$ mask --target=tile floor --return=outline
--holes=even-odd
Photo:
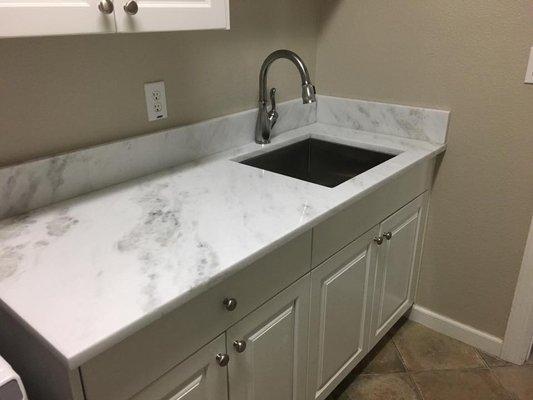
[[[483,353],[474,348],[410,321],[401,321],[388,336],[384,338],[356,369],[337,387],[327,400],[533,400],[533,357],[523,366],[516,366]]]

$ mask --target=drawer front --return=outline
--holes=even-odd
[[[126,400],[160,377],[203,345],[214,338],[310,270],[311,240],[311,232],[306,232],[202,294],[83,365],[81,369],[87,400]],[[238,302],[234,311],[227,311],[223,303],[224,298],[234,298]]]
[[[317,266],[335,253],[422,193],[430,188],[434,164],[434,158],[415,165],[383,186],[336,214],[313,229],[313,244],[312,265]]]
[[[227,368],[219,366],[216,360],[217,354],[226,354],[225,335],[223,334],[210,343],[206,345],[145,389],[144,389],[130,399],[133,400],[227,400],[228,387],[227,384]]]

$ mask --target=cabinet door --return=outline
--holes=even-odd
[[[13,0],[11,1],[0,1],[0,37],[37,36],[94,33],[116,32],[114,13],[105,14],[98,10],[99,0]]]
[[[306,392],[307,356],[308,348],[309,294],[309,275],[307,275],[253,312],[227,331],[227,346],[230,357],[229,368],[229,391],[231,400],[304,400]],[[236,349],[234,341],[245,343],[245,348]]]
[[[425,218],[426,195],[424,194],[413,201],[382,222],[380,229],[380,235],[383,239],[383,243],[379,246],[378,259],[376,271],[372,318],[371,344],[377,343],[384,335],[412,305],[418,277],[418,272],[422,234]]]
[[[370,324],[372,279],[375,262],[376,247],[373,240],[379,231],[376,227],[351,243],[311,272],[311,319],[310,328],[308,400],[324,399],[365,355],[368,349],[367,341]]]
[[[217,338],[184,361],[146,388],[130,399],[133,400],[228,400],[227,385],[227,368],[219,365],[216,360],[217,354],[226,354],[225,335],[222,335]]]
[[[166,31],[193,30],[208,29],[229,29],[229,0],[132,0],[136,4],[138,8],[135,14],[128,13],[124,7],[127,4],[133,4],[131,0],[115,0],[117,32]]]

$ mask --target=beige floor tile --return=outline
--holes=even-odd
[[[489,367],[494,367],[511,366],[512,364],[500,359],[496,357],[494,357],[483,352],[479,352],[482,357],[485,361]]]
[[[512,400],[510,394],[503,388],[492,374],[490,370],[476,369],[469,370],[426,371],[423,372],[413,373],[412,376],[421,393],[424,400]]]
[[[507,367],[494,368],[493,372],[497,377],[502,385],[510,392],[514,394],[519,400],[533,400],[533,366],[509,366]]]
[[[360,368],[361,374],[377,374],[388,373],[405,372],[405,369],[395,345],[388,337],[386,340],[378,344],[365,358],[362,362]]]
[[[400,353],[406,368],[410,371],[475,368],[484,368],[485,366],[481,358],[476,350],[470,346],[429,329],[419,324],[408,321],[398,330],[393,339]]]
[[[359,375],[354,381],[346,390],[349,400],[419,400],[415,387],[406,373],[400,373],[398,374],[368,375]]]

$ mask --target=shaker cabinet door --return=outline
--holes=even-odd
[[[379,231],[376,227],[355,240],[311,272],[311,316],[310,331],[308,400],[322,400],[328,395],[365,355],[368,347],[367,341],[370,321],[372,281],[377,249],[373,240]]]
[[[117,32],[139,32],[162,31],[197,30],[218,29],[229,29],[229,0],[115,0]]]
[[[413,304],[415,287],[418,277],[418,268],[422,235],[422,231],[424,227],[426,204],[426,195],[422,195],[382,222],[380,229],[380,236],[383,241],[379,248],[376,272],[372,316],[371,345],[377,343],[385,334]]]
[[[309,276],[307,275],[266,303],[227,331],[227,344],[230,361],[228,365],[229,373],[229,391],[231,400],[304,400],[306,391],[306,382],[308,343],[309,299]]]
[[[210,343],[205,346],[136,395],[129,400],[228,400],[227,391],[227,369],[225,365],[221,366],[217,360],[217,354],[226,356],[225,336],[221,335]]]
[[[7,1],[1,0],[0,5],[0,37],[40,36],[97,33],[116,32],[114,13],[114,8],[111,0],[102,0],[103,12],[99,10],[100,0],[52,0],[48,1],[40,0],[17,0]]]

